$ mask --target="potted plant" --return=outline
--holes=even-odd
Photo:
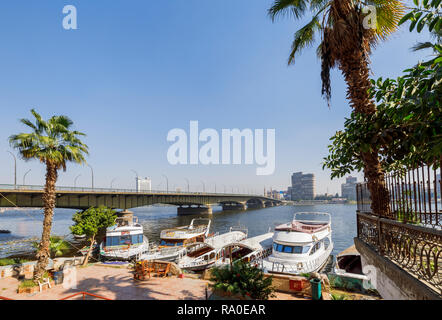
[[[213,296],[227,297],[231,299],[250,300],[254,299],[259,300],[266,300],[273,296],[274,288],[271,287],[272,283],[272,276],[265,277],[263,272],[258,268],[240,260],[230,266],[220,267],[221,268],[216,267],[212,269],[210,281],[211,281],[210,287],[214,289]]]

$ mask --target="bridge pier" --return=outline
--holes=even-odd
[[[188,206],[179,206],[177,209],[177,214],[178,216],[191,215],[212,215],[212,209],[211,205],[203,206],[198,205],[197,207],[193,207],[190,205]]]
[[[243,211],[247,210],[247,205],[244,203],[223,203],[222,206],[222,210],[225,211]]]
[[[250,209],[258,209],[265,208],[265,205],[261,202],[251,202],[247,204],[247,208]]]

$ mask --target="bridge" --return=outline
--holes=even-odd
[[[281,205],[282,201],[259,195],[243,194],[211,193],[189,192],[141,191],[121,189],[85,188],[77,187],[56,187],[56,208],[62,208],[82,210],[102,205],[115,209],[120,209],[125,210],[133,208],[157,204],[165,204],[177,206],[177,215],[204,214],[212,214],[212,205],[221,205],[224,210],[244,210],[271,207]],[[40,186],[16,185],[0,185],[0,208],[15,207],[27,207],[32,208],[43,207],[42,196],[44,192],[44,187]]]

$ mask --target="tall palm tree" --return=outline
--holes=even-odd
[[[27,119],[19,120],[33,131],[30,133],[22,133],[10,136],[9,141],[12,147],[18,150],[21,157],[25,160],[37,159],[46,165],[46,180],[43,197],[44,211],[44,216],[42,237],[38,248],[37,257],[38,261],[33,279],[40,279],[44,273],[50,256],[50,240],[53,212],[56,202],[55,186],[58,175],[58,170],[62,168],[65,172],[67,162],[85,163],[84,156],[88,154],[88,148],[79,138],[83,133],[76,131],[69,131],[73,123],[67,116],[54,116],[46,121],[32,108],[31,112],[35,119],[35,123]]]
[[[379,41],[386,40],[390,34],[395,31],[404,12],[404,6],[400,0],[275,0],[274,4],[269,10],[269,14],[273,21],[280,15],[291,15],[296,19],[300,19],[307,13],[311,13],[311,20],[304,26],[296,32],[288,61],[289,65],[295,63],[295,56],[303,49],[315,43],[315,35],[319,35],[321,40],[317,51],[322,63],[321,79],[322,83],[322,93],[329,103],[331,97],[330,80],[330,70],[336,66],[341,71],[347,84],[347,97],[354,112],[366,115],[376,113],[376,107],[369,95],[369,90],[371,86],[370,78],[369,57],[371,50]],[[364,173],[372,199],[372,211],[376,214],[388,214],[388,191],[384,183],[384,177],[377,151],[373,146],[370,150],[364,150],[360,155],[364,165]],[[376,8],[376,20],[369,24],[367,15],[364,11],[364,7],[369,5]]]

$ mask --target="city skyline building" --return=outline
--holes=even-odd
[[[292,183],[290,191],[291,193],[291,200],[313,200],[315,197],[315,175],[310,173],[304,174],[301,172],[294,172],[291,177],[291,183]]]
[[[151,179],[147,177],[143,178],[136,177],[136,190],[137,192],[148,191],[152,191],[151,186]]]
[[[346,198],[347,200],[351,200],[355,201],[356,199],[356,190],[357,178],[352,176],[348,176],[346,179],[346,183],[343,183],[341,186],[341,196],[342,198]]]

